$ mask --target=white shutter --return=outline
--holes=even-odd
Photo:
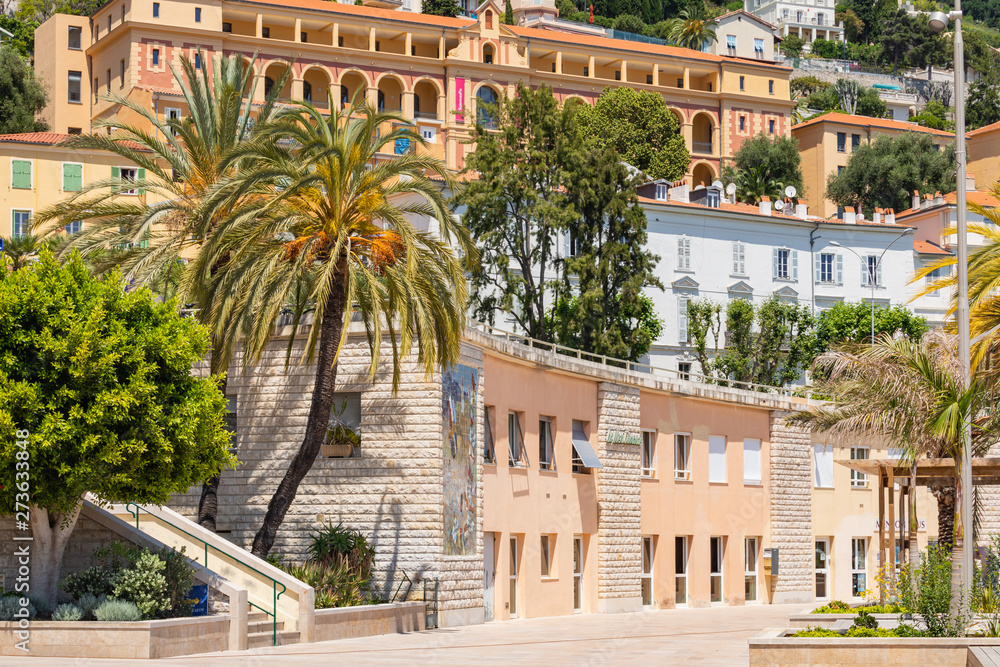
[[[733,256],[732,273],[735,275],[742,275],[740,268],[740,244],[737,240],[732,243],[732,252]]]
[[[687,308],[688,298],[683,296],[678,298],[678,343],[684,343],[688,341],[688,321]]]
[[[772,278],[777,280],[779,273],[778,275],[779,255],[779,249],[774,248],[772,252]]]
[[[876,268],[876,286],[883,286],[882,277],[882,266],[881,261],[878,261]]]
[[[762,480],[761,457],[761,439],[744,438],[743,450],[744,454],[743,459],[744,483],[760,484]]]
[[[563,230],[563,257],[566,258],[570,257],[571,247],[570,240],[571,242],[571,234],[569,229],[565,229],[567,230]]]
[[[684,264],[684,259],[685,237],[678,237],[677,256],[677,267],[679,270],[683,270],[686,268]]]
[[[861,285],[865,286],[869,285],[868,276],[868,261],[867,256],[861,256]]]
[[[743,242],[739,242],[739,263],[740,275],[746,275],[746,247]]]
[[[798,257],[797,250],[790,250],[791,268],[791,279],[797,281],[798,277]]]
[[[727,481],[726,472],[726,440],[725,436],[719,436],[711,435],[709,438],[709,482],[719,482],[724,483]]]
[[[814,253],[814,273],[815,277],[814,279],[816,283],[822,282],[822,253]]]
[[[836,280],[839,285],[843,285],[843,256],[840,254],[836,254]]]
[[[691,242],[690,238],[685,237],[683,238],[684,246],[684,269],[689,270],[691,269]]]

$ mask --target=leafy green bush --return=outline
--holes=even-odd
[[[351,567],[347,559],[341,559],[335,563],[330,565],[309,561],[301,564],[284,567],[286,572],[315,589],[315,605],[317,609],[326,608],[363,605],[372,602],[368,589],[370,573],[361,572]]]
[[[110,599],[104,602],[93,611],[94,615],[97,621],[113,622],[128,622],[141,620],[142,614],[137,606],[132,602],[126,600]]]
[[[960,636],[965,626],[965,619],[961,617],[953,619],[950,612],[952,599],[951,580],[951,566],[949,553],[941,547],[932,546],[927,548],[917,567],[908,564],[903,567],[900,577],[900,592],[902,605],[920,615],[927,627],[927,635],[933,637],[951,637]]]
[[[861,610],[856,617],[852,625],[851,630],[858,629],[878,629],[879,625],[877,620],[869,611]]]
[[[52,619],[55,621],[78,621],[82,620],[84,615],[82,609],[76,605],[72,604],[60,604],[52,614]]]
[[[843,613],[848,613],[853,611],[851,605],[845,602],[835,600],[825,605],[813,610],[811,613],[818,614]]]
[[[168,595],[168,587],[164,572],[167,566],[158,554],[146,551],[140,555],[132,568],[121,570],[115,578],[113,594],[115,598],[129,601],[135,604],[144,619],[151,619],[163,614],[171,609],[171,602]]]
[[[90,595],[96,597],[111,595],[113,588],[113,582],[116,572],[105,566],[99,565],[82,571],[69,574],[59,585],[62,590],[75,599],[79,599],[84,595]]]
[[[884,604],[882,605],[869,605],[859,608],[859,610],[864,610],[871,614],[898,614],[911,613],[908,609],[900,605],[894,604]]]
[[[96,608],[105,602],[107,598],[103,595],[99,596],[95,596],[91,594],[83,594],[78,598],[76,605],[82,610],[84,620],[93,620],[93,613]]]
[[[34,596],[29,596],[28,598],[32,607],[36,610],[36,616],[40,619],[47,619],[51,618],[53,610],[48,601],[42,598]]]
[[[163,574],[167,584],[167,597],[170,604],[168,617],[181,617],[190,615],[195,600],[187,598],[194,582],[194,571],[188,559],[184,554],[185,549],[183,546],[180,552],[165,547],[156,554],[164,562],[165,568]]]
[[[790,636],[793,637],[838,637],[843,636],[838,632],[823,628],[815,628],[809,627],[804,630],[802,630]]]
[[[5,596],[0,599],[0,621],[15,621],[15,615],[21,610],[20,597],[16,596]],[[36,617],[37,611],[33,604],[29,599],[28,608],[28,619],[32,620]]]
[[[336,527],[329,523],[321,530],[311,534],[311,542],[308,548],[310,555],[310,560],[321,564],[334,565],[339,559],[347,559],[351,567],[369,575],[374,555],[374,551],[367,539],[361,532],[355,529],[344,528],[341,522]]]

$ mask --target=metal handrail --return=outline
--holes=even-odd
[[[204,566],[208,569],[208,554],[210,547],[222,555],[237,560],[236,558],[227,554],[213,545],[162,517],[155,514],[134,502],[125,503],[125,508],[135,520],[136,529],[139,530],[139,510],[183,533],[194,540],[201,542],[204,546]],[[253,571],[272,582],[273,604],[273,612],[269,612],[263,607],[247,600],[249,605],[258,609],[267,615],[272,617],[272,645],[277,645],[277,609],[278,600],[287,590],[286,586],[269,575],[248,564],[238,561],[244,567]],[[281,592],[276,591],[278,586],[282,588]]]
[[[520,343],[532,348],[574,357],[583,361],[589,361],[615,369],[657,375],[665,375],[674,380],[688,381],[694,378],[706,384],[714,384],[763,393],[776,394],[784,396],[809,398],[809,391],[713,377],[690,371],[684,372],[616,358],[568,347],[500,329],[479,321],[470,319],[469,326],[488,335],[512,342]]]

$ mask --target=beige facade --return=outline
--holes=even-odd
[[[827,180],[830,175],[845,167],[855,147],[870,142],[879,135],[894,136],[907,131],[927,133],[931,136],[935,145],[943,148],[954,141],[953,133],[927,128],[911,123],[831,112],[794,126],[790,134],[799,142],[805,192],[804,197],[813,204],[815,214],[828,217],[838,214],[837,206],[825,197]],[[873,212],[865,211],[865,215],[870,219]]]
[[[90,44],[91,31],[89,17],[57,14],[36,29],[34,62],[36,74],[46,87],[49,97],[41,116],[46,121],[51,132],[63,134],[72,134],[90,130],[91,114],[90,86],[89,81],[91,76],[86,51]]]
[[[974,176],[975,184],[985,191],[992,190],[1000,180],[1000,123],[996,123],[967,132],[967,168]]]
[[[133,164],[107,153],[63,148],[57,144],[70,135],[50,133],[29,133],[16,135],[0,135],[0,200],[2,204],[0,211],[0,236],[6,238],[28,234],[28,225],[36,213],[81,190],[84,185],[111,178],[114,173],[121,174],[124,169],[141,181],[145,173]],[[146,202],[151,196],[137,188],[133,194],[123,194],[122,197],[133,197],[140,202]]]
[[[192,58],[200,47],[207,63],[218,54],[241,53],[254,73],[274,81],[289,66],[293,73],[281,97],[308,100],[322,109],[339,108],[357,95],[415,121],[431,150],[454,168],[462,167],[478,102],[511,95],[518,84],[551,86],[560,100],[573,98],[592,103],[606,87],[622,85],[661,93],[680,122],[682,133],[692,154],[689,179],[710,182],[719,176],[721,161],[736,151],[744,139],[760,131],[787,136],[790,128],[789,69],[768,61],[698,52],[674,47],[499,23],[502,9],[493,3],[483,6],[475,18],[447,18],[347,4],[277,0],[266,3],[230,1],[204,4],[194,0],[169,0],[138,4],[129,1],[107,4],[91,18],[92,30],[86,54],[91,63],[82,94],[90,101],[92,119],[117,114],[117,106],[100,98],[108,93],[122,94],[150,105],[159,116],[188,113],[170,72],[182,54]],[[263,84],[254,95],[264,97]]]

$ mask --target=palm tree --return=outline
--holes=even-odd
[[[834,90],[838,100],[841,109],[845,114],[854,115],[856,112],[857,104],[864,92],[864,87],[857,80],[839,79],[834,86]]]
[[[671,19],[667,33],[667,41],[680,47],[701,51],[708,45],[715,42],[717,38],[715,31],[711,26],[712,22],[704,17],[701,12],[689,8],[681,11],[678,18]]]
[[[84,221],[83,229],[60,243],[60,258],[78,250],[98,274],[116,267],[135,285],[162,286],[165,299],[184,267],[184,258],[199,249],[228,210],[209,207],[209,194],[227,177],[237,172],[240,165],[229,158],[236,148],[255,137],[255,128],[271,119],[277,97],[284,84],[279,82],[261,106],[252,103],[257,82],[238,55],[215,59],[212,67],[196,67],[188,57],[181,57],[180,72],[170,67],[189,108],[188,118],[160,120],[150,108],[114,93],[105,97],[139,119],[139,123],[122,123],[120,114],[114,119],[98,119],[94,124],[95,133],[72,136],[63,145],[74,149],[107,151],[137,166],[146,198],[122,197],[122,179],[109,177],[86,185],[82,191],[40,213],[33,223],[36,230],[47,226],[46,234],[59,235],[66,221]],[[205,484],[199,506],[199,522],[213,532],[216,526],[218,476]],[[228,358],[219,354],[220,346],[213,341],[210,365],[213,373],[222,373],[228,367]],[[112,135],[98,131],[111,126],[118,128]],[[220,375],[220,390],[226,391],[225,375]],[[185,301],[197,300],[194,294],[188,291]]]
[[[442,160],[410,152],[386,158],[397,147],[425,143],[409,121],[395,113],[385,113],[356,100],[349,108],[327,118],[306,102],[281,112],[265,131],[278,141],[248,143],[235,158],[247,166],[219,196],[244,198],[197,255],[184,281],[190,285],[205,285],[210,322],[227,358],[242,343],[244,366],[257,361],[268,344],[277,317],[291,304],[294,313],[292,341],[302,322],[311,320],[303,359],[315,363],[315,384],[304,438],[272,498],[251,549],[256,556],[266,557],[287,511],[327,436],[337,372],[337,356],[348,333],[345,325],[355,312],[363,322],[371,349],[371,378],[379,362],[383,336],[390,337],[394,388],[398,387],[401,359],[414,347],[427,372],[457,358],[468,295],[465,271],[473,266],[478,254],[469,234],[452,216],[440,190],[424,174],[435,174],[452,184]],[[417,230],[407,217],[434,218],[439,226],[439,235]],[[451,248],[453,242],[465,261]]]
[[[811,425],[817,430],[884,440],[902,449],[911,466],[921,456],[953,458],[956,466],[954,487],[930,488],[938,502],[939,540],[946,545],[953,544],[953,585],[961,580],[961,552],[968,536],[962,535],[961,506],[962,495],[974,491],[962,488],[959,468],[963,456],[962,431],[966,415],[973,415],[972,456],[983,456],[1000,437],[993,411],[998,373],[984,365],[974,366],[971,386],[964,387],[963,372],[957,349],[957,337],[939,330],[927,333],[920,341],[895,340],[887,336],[870,346],[848,346],[818,356],[813,368],[817,392],[831,397],[831,402],[812,411],[795,414],[793,420]]]
[[[43,245],[41,238],[31,234],[25,234],[5,239],[0,238],[2,245],[2,253],[0,257],[5,265],[12,271],[26,268],[38,255]]]
[[[771,177],[766,167],[762,165],[758,165],[737,172],[736,179],[737,190],[740,200],[745,203],[758,204],[765,196],[773,200],[779,200],[783,195],[784,185]]]

